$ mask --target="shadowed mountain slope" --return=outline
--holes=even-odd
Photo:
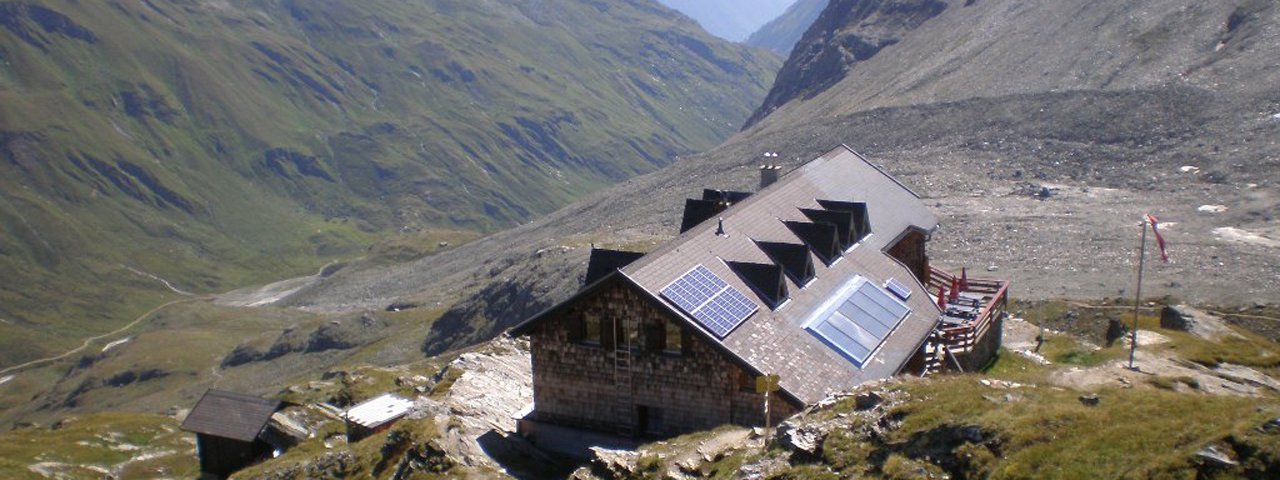
[[[669,163],[675,156],[711,147],[730,134],[761,98],[779,61],[766,53],[714,39],[684,17],[649,0],[599,2],[588,0],[407,1],[265,0],[227,2],[0,1],[0,219],[0,366],[72,345],[72,339],[113,329],[180,292],[204,293],[310,271],[330,259],[359,255],[362,246],[387,233],[419,234],[433,246],[438,232],[486,232],[528,221],[597,188]]]
[[[743,42],[747,45],[770,49],[776,53],[786,56],[790,53],[795,45],[826,7],[828,0],[800,0],[790,6],[783,14],[767,23],[754,32]]]

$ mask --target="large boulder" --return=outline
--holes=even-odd
[[[1220,317],[1194,307],[1183,305],[1166,305],[1161,312],[1161,327],[1167,329],[1185,331],[1210,340],[1216,340],[1226,336],[1239,336]]]

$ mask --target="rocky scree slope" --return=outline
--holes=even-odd
[[[946,268],[972,267],[1015,281],[1020,298],[1131,296],[1138,220],[1144,210],[1162,215],[1175,262],[1150,265],[1146,293],[1209,302],[1268,302],[1279,285],[1275,238],[1280,238],[1276,162],[1280,157],[1280,97],[1265,88],[1275,69],[1267,53],[1277,45],[1275,7],[1254,2],[1206,5],[1186,3],[1173,10],[1080,2],[1055,2],[1017,7],[1009,2],[833,2],[805,39],[812,47],[798,48],[786,67],[794,69],[809,48],[841,50],[838,32],[858,32],[862,20],[876,15],[904,17],[879,22],[871,31],[881,39],[896,38],[864,63],[855,63],[846,76],[794,99],[716,149],[621,184],[532,223],[430,258],[395,266],[356,265],[285,300],[294,306],[321,311],[379,308],[404,298],[449,309],[423,345],[430,352],[486,338],[572,293],[578,287],[591,244],[644,250],[676,234],[683,197],[697,196],[702,188],[753,189],[762,152],[780,152],[776,161],[788,169],[845,142],[916,190],[943,219],[930,247],[934,262]],[[860,81],[858,70],[880,63],[913,76],[914,51],[947,52],[954,36],[1011,48],[1025,43],[1020,59],[1040,55],[1032,32],[1053,30],[1071,9],[1082,10],[1103,32],[1145,27],[1131,36],[1116,34],[1114,53],[1080,52],[1043,65],[1073,65],[1072,58],[1118,64],[1114,88],[1098,89],[1093,80],[1016,68],[984,70],[994,84],[974,83],[975,77],[929,77],[932,91],[969,92],[946,101],[918,102],[900,83]],[[1143,58],[1172,58],[1175,52],[1195,47],[1218,61],[1199,70],[1196,82],[1168,81]],[[935,30],[931,25],[958,14],[1011,24],[1009,8],[1019,15],[1016,29],[960,21]],[[784,71],[774,91],[804,90],[815,84],[783,85],[789,75]],[[1061,34],[1085,36],[1073,19]],[[1201,212],[1201,205],[1231,205],[1220,213]],[[1238,32],[1220,49],[1219,41],[1232,24]],[[868,103],[846,92],[859,86]],[[1085,39],[1055,39],[1089,45]],[[1125,8],[1146,15],[1130,18]]]
[[[900,106],[1050,91],[1101,90],[1113,91],[1184,86],[1230,95],[1265,95],[1280,77],[1280,68],[1263,54],[1277,43],[1276,3],[1263,0],[1237,0],[1212,3],[1152,0],[1103,5],[1085,1],[939,0],[833,0],[802,38],[781,71],[764,104],[752,115],[749,126],[784,106],[799,118],[847,113],[887,106]]]
[[[485,232],[522,223],[607,184],[669,164],[674,156],[717,145],[759,102],[779,62],[776,56],[711,38],[685,17],[650,1],[410,1],[258,0],[239,2],[89,1],[0,1],[0,158],[0,276],[10,280],[0,286],[0,365],[10,365],[70,344],[84,332],[107,332],[180,292],[206,293],[314,270],[329,259],[354,256],[373,239],[390,233],[421,234],[428,240],[452,230]]]

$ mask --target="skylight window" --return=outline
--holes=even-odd
[[[859,275],[848,283],[807,321],[804,328],[820,338],[823,342],[859,367],[865,365],[891,332],[903,321],[910,310],[905,304],[883,289]]]

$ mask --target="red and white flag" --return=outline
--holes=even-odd
[[[1146,218],[1151,227],[1157,242],[1160,252],[1161,257],[1164,262],[1168,262],[1169,258],[1166,251],[1166,244],[1158,228],[1158,222],[1157,218],[1150,214],[1146,214]]]

